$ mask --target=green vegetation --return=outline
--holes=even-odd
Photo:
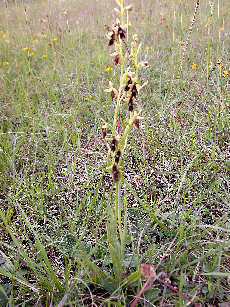
[[[0,1],[0,306],[130,306],[142,289],[137,306],[183,306],[187,304],[205,306],[221,306],[230,301],[230,254],[229,245],[230,223],[229,203],[230,139],[229,122],[230,80],[229,1],[197,1],[197,11],[194,15],[196,2],[173,0],[125,0],[125,5],[132,4],[133,8],[124,19],[130,24],[126,39],[131,43],[133,34],[137,34],[142,45],[138,60],[148,62],[149,68],[140,71],[138,82],[147,84],[137,96],[137,103],[142,107],[140,129],[131,129],[122,162],[124,171],[124,182],[119,184],[118,195],[111,175],[107,170],[107,143],[102,136],[102,120],[113,124],[115,104],[109,93],[105,93],[110,81],[119,88],[120,64],[114,66],[114,58],[110,56],[112,49],[108,45],[107,26],[111,27],[117,16],[113,8],[118,5],[112,0],[6,1]],[[118,207],[119,232],[114,212],[116,203]],[[151,269],[149,275],[141,269],[147,263]],[[126,113],[121,113],[121,120],[126,121]],[[152,281],[143,289],[146,280]]]

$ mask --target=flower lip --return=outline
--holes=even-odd
[[[119,171],[116,164],[115,163],[112,167],[112,169],[113,179],[115,183],[118,183],[119,179]]]
[[[127,91],[129,91],[130,87],[128,86],[133,83],[132,82],[131,78],[130,78],[127,83],[124,90]]]
[[[107,134],[107,129],[106,128],[102,128],[102,131],[103,139],[105,139]]]
[[[133,101],[133,97],[131,96],[129,100],[128,107],[129,107],[129,111],[132,112],[133,112],[134,108]]]
[[[118,165],[121,155],[121,153],[120,149],[119,149],[116,154],[115,157],[115,161]]]
[[[121,39],[125,39],[125,32],[119,25],[118,30],[118,35],[119,35]]]
[[[132,93],[132,97],[136,97],[136,96],[138,93],[136,85],[136,83],[135,83],[132,88],[131,93]]]
[[[114,65],[117,66],[119,62],[119,55],[116,55],[114,59]]]
[[[115,34],[113,30],[112,36],[111,34],[108,46],[112,46],[114,44],[115,38]]]
[[[140,128],[140,123],[139,118],[136,118],[134,122],[135,127],[138,129]]]
[[[116,138],[114,136],[113,138],[110,145],[111,151],[114,152],[116,148],[117,142]]]
[[[109,92],[111,93],[111,98],[113,101],[116,97],[115,93],[114,92],[114,91]]]

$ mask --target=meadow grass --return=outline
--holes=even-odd
[[[111,259],[108,240],[113,240],[113,223],[106,226],[108,213],[115,203],[115,189],[111,176],[106,170],[107,147],[101,133],[101,117],[111,123],[115,105],[104,91],[110,80],[119,81],[109,50],[105,26],[115,19],[115,1],[67,0],[63,1],[0,1],[0,306],[130,306],[144,285],[146,277],[141,276],[140,264],[149,264],[155,268],[157,277],[177,289],[178,293],[156,280],[146,289],[138,302],[139,306],[184,306],[189,303],[185,295],[202,306],[222,306],[230,301],[229,192],[230,147],[229,114],[230,87],[229,36],[230,22],[228,16],[230,5],[228,1],[215,1],[213,8],[210,1],[201,1],[194,24],[189,35],[195,1],[132,0],[133,9],[130,13],[129,40],[136,32],[142,44],[140,57],[149,63],[149,68],[142,72],[141,80],[149,82],[138,98],[142,106],[144,119],[140,123],[140,129],[133,129],[128,141],[124,161],[124,184],[121,189],[122,213],[126,218],[127,231],[124,258],[120,264],[122,280],[118,284],[114,275],[115,259]]]

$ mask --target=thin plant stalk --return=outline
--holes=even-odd
[[[111,55],[114,56],[114,65],[118,67],[120,77],[117,90],[111,81],[109,83],[109,88],[104,91],[111,94],[111,98],[114,103],[114,113],[112,125],[103,120],[102,133],[104,139],[107,139],[107,128],[111,131],[112,135],[108,139],[110,143],[108,145],[107,168],[111,173],[116,187],[115,208],[108,208],[107,232],[108,242],[114,270],[117,286],[122,282],[123,262],[126,234],[127,212],[126,205],[122,203],[122,199],[121,190],[123,181],[123,172],[124,174],[123,164],[126,144],[130,132],[133,127],[139,128],[139,120],[143,119],[139,115],[142,110],[138,110],[138,100],[140,91],[147,84],[139,85],[139,68],[148,66],[147,62],[138,62],[138,55],[141,45],[136,34],[133,35],[133,40],[128,45],[128,10],[131,9],[131,5],[124,7],[124,0],[115,0],[119,7],[114,9],[118,14],[120,19],[117,18],[115,23],[110,27],[108,27],[108,36],[109,41],[108,46],[113,49]],[[123,120],[123,114],[126,114],[126,121]],[[125,24],[125,17],[127,17],[127,24]]]
[[[118,182],[116,185],[116,203],[115,214],[115,218],[116,222],[118,219],[118,223],[120,238],[122,237],[122,232],[121,215],[121,182]]]

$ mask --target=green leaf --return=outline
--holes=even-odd
[[[6,306],[8,300],[8,296],[10,293],[12,288],[10,284],[7,283],[2,285],[0,283],[0,306]]]
[[[141,278],[141,271],[139,268],[139,270],[132,273],[126,278],[125,282],[121,285],[123,289],[124,288],[127,287],[136,282]]]
[[[110,281],[108,282],[112,281],[112,278],[109,276],[101,269],[89,259],[87,257],[84,259],[79,260],[88,268],[91,279],[92,280],[97,283],[103,286],[106,280]]]
[[[118,238],[117,230],[114,215],[112,210],[109,206],[108,208],[108,212],[107,231],[108,242],[110,254],[112,260],[114,273],[118,284],[120,284],[122,279],[123,267],[123,255],[120,242]]]

